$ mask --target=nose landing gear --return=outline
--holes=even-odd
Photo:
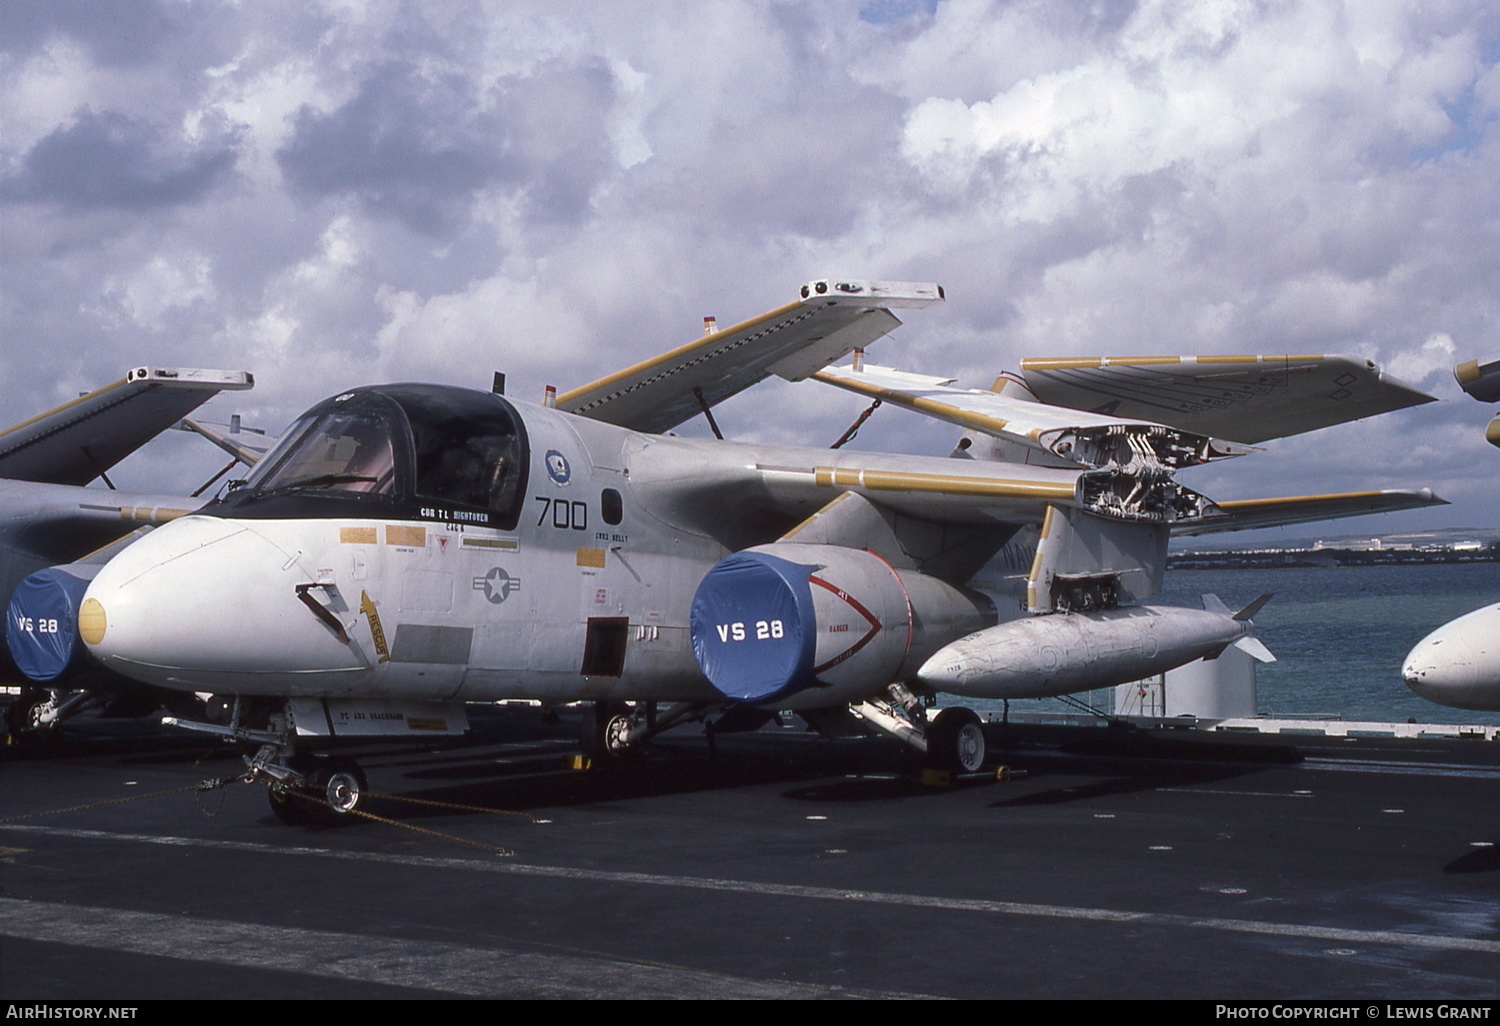
[[[261,708],[263,730],[244,725],[245,703],[236,698],[228,725],[192,722],[168,717],[163,723],[258,745],[258,752],[244,758],[248,770],[241,780],[266,784],[270,809],[279,821],[293,825],[346,823],[366,811],[369,794],[367,777],[359,764],[349,757],[334,755],[314,755],[298,751],[288,715],[284,710],[267,713]]]
[[[290,825],[329,824],[347,821],[365,810],[368,803],[368,782],[363,770],[355,760],[339,756],[291,756],[282,768],[285,774],[280,778],[273,777],[271,767],[262,767],[261,775],[267,779],[269,806],[279,820]],[[258,774],[252,765],[252,777]]]

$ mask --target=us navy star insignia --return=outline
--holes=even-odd
[[[495,604],[502,603],[512,593],[519,590],[521,582],[520,578],[512,578],[502,567],[494,567],[485,576],[473,578],[473,589],[483,591],[487,600]]]

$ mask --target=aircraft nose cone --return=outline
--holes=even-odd
[[[1402,667],[1402,679],[1414,693],[1427,700],[1451,707],[1484,711],[1500,709],[1500,605],[1476,611],[1440,627],[1417,644],[1408,655]]]
[[[1473,675],[1472,668],[1473,657],[1470,648],[1462,638],[1440,636],[1435,634],[1422,641],[1409,653],[1402,670],[1403,680],[1414,690],[1426,697],[1431,697],[1431,693],[1463,686],[1469,683]]]
[[[248,526],[219,518],[194,516],[166,524],[123,551],[98,573],[85,595],[79,614],[79,631],[92,654],[105,665],[135,679],[179,689],[255,693],[257,680],[270,686],[278,675],[329,669],[348,669],[360,663],[296,596],[296,585],[309,577],[295,558]]]

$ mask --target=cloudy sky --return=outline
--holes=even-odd
[[[498,368],[522,399],[573,386],[698,335],[705,313],[725,325],[790,300],[801,281],[826,276],[941,281],[949,298],[873,348],[870,359],[983,387],[1025,355],[1342,352],[1370,358],[1446,402],[1266,447],[1268,452],[1183,477],[1216,498],[1427,484],[1455,502],[1448,510],[1359,522],[1372,530],[1500,523],[1500,455],[1480,437],[1491,411],[1460,395],[1449,372],[1456,360],[1500,355],[1500,14],[1489,0],[1278,2],[1111,0],[616,3],[93,0],[0,0],[0,423],[11,423],[144,363],[252,369],[259,386],[209,408],[277,430],[308,404],[352,384],[420,379],[485,387]],[[817,385],[768,383],[722,407],[729,437],[827,445],[864,405]],[[119,468],[121,487],[188,489],[221,462],[200,440],[174,434]],[[898,410],[881,410],[859,438],[865,447],[946,454],[954,432]]]

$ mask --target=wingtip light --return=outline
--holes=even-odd
[[[818,279],[805,284],[798,290],[802,300],[872,308],[921,308],[945,301],[945,290],[937,283],[861,280]]]

